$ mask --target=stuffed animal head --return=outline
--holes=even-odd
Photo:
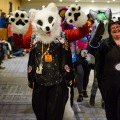
[[[105,28],[103,35],[102,34],[102,39],[104,39],[108,37],[109,36],[108,33],[108,24],[112,16],[112,13],[110,8],[109,8],[105,10],[99,10],[93,11],[95,10],[90,10],[89,13],[90,17],[93,19],[94,23],[95,27],[96,25],[96,30],[97,28],[101,21],[102,22],[104,23],[104,30]]]
[[[9,16],[9,21],[12,25],[13,31],[13,33],[21,34],[24,35],[27,31],[29,27],[29,20],[27,12],[18,10],[17,10],[13,12],[12,11],[10,18]]]
[[[96,10],[98,11],[90,10],[89,13],[90,17],[94,20],[93,21],[98,23],[108,21],[111,19],[112,15],[111,9],[109,8],[106,10]],[[105,24],[106,24],[106,23],[105,22]]]
[[[39,10],[31,9],[29,12],[29,16],[33,26],[33,31],[36,36],[37,41],[43,41],[41,42],[48,44],[46,43],[50,43],[58,36],[60,36],[61,28],[61,19],[58,13],[58,10],[55,4],[54,3],[50,3],[47,7],[42,9],[43,10]]]
[[[68,9],[65,14],[65,18],[68,24],[71,24],[76,27],[82,27],[87,21],[87,17],[83,11],[81,11],[81,6],[78,4],[74,4],[69,6],[68,5]]]

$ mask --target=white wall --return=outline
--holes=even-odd
[[[95,10],[106,10],[107,8],[111,8],[113,14],[114,13],[118,13],[119,12],[118,16],[120,16],[120,3],[115,3],[117,4],[113,3],[106,3],[100,2],[102,3],[80,3],[83,11],[87,14],[88,14],[90,9]],[[45,2],[46,3],[40,2],[22,2],[21,5],[21,9],[23,9],[27,11],[32,8],[41,9],[42,4],[43,5],[47,6],[49,4]],[[65,7],[71,4],[74,4],[72,3],[56,3],[57,7],[58,5],[58,9],[59,9],[63,7]]]
[[[81,3],[82,9],[85,13],[89,13],[89,11],[90,9],[95,10],[106,10],[107,8],[111,8],[112,12],[112,13],[120,12],[120,2],[119,4],[117,3],[118,4],[111,3],[113,4],[107,3]],[[120,14],[120,13],[119,13],[119,14]]]

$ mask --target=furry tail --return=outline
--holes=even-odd
[[[74,114],[74,112],[70,104],[70,87],[69,90],[69,96],[68,100],[66,104],[64,113],[63,120],[73,120]]]

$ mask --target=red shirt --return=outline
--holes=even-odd
[[[62,32],[65,32],[66,36],[66,39],[70,42],[72,42],[82,38],[88,34],[89,32],[89,27],[87,23],[84,25],[85,26],[72,30],[66,30]],[[13,34],[14,38],[13,36],[14,43],[15,45],[21,48],[30,48],[30,44],[32,31],[32,25],[30,24],[29,28],[26,34],[27,35],[22,36],[24,35]]]
[[[8,24],[8,38],[12,36],[13,36],[12,27],[12,25],[10,24]]]

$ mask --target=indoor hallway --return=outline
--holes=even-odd
[[[31,96],[32,92],[27,85],[27,68],[28,54],[26,54],[26,55],[22,57],[18,57],[10,59],[5,60],[4,59],[3,64],[6,68],[3,70],[0,69],[0,120],[36,120],[36,119],[32,110],[31,103]],[[76,88],[75,89],[75,93],[73,109],[75,113],[73,120],[106,120],[105,116],[104,109],[101,108],[101,96],[98,90],[96,98],[96,103],[94,107],[90,106],[89,103],[89,98],[84,98],[83,102],[79,103],[76,102],[76,100],[78,96],[78,92]],[[88,88],[88,94],[90,97],[90,93],[91,85],[93,81],[93,71],[91,71],[90,80]]]

